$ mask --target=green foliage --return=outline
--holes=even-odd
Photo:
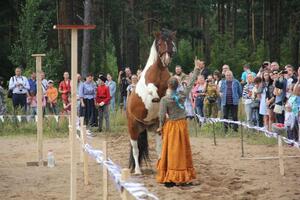
[[[183,71],[187,73],[191,71],[193,68],[193,52],[191,44],[188,40],[184,39],[181,39],[178,44],[177,51],[177,53],[176,53],[173,61],[172,62],[173,65],[181,65],[183,69]]]
[[[22,13],[19,17],[18,32],[18,38],[15,42],[12,47],[12,52],[10,58],[11,62],[16,66],[23,66],[26,70],[26,71],[35,69],[35,59],[30,55],[38,53],[46,53],[46,57],[47,56],[43,62],[45,72],[47,73],[47,77],[52,78],[57,77],[57,75],[60,71],[62,62],[62,58],[56,49],[48,48],[49,44],[48,37],[52,30],[53,25],[55,20],[55,2],[51,1],[41,0],[26,0],[26,1],[22,9]]]
[[[291,64],[292,62],[292,54],[290,46],[290,43],[291,41],[289,37],[285,37],[283,40],[283,42],[281,44],[281,58],[280,63],[287,64]]]

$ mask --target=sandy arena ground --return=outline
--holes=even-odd
[[[217,139],[218,145],[214,146],[211,139],[205,138],[191,138],[194,164],[197,172],[196,185],[182,188],[176,187],[169,189],[155,182],[155,164],[156,158],[154,150],[154,139],[150,137],[150,148],[152,161],[151,166],[147,167],[146,174],[140,177],[136,177],[139,182],[143,182],[149,190],[155,194],[161,199],[175,200],[188,199],[244,199],[277,199],[296,200],[300,199],[300,158],[285,159],[285,166],[286,174],[283,178],[279,173],[278,164],[278,160],[249,160],[245,161],[240,159],[240,141],[235,138]],[[26,162],[36,160],[36,143],[35,138],[25,137],[18,137],[16,138],[1,138],[0,143],[1,148],[0,155],[0,200],[10,199],[27,200],[60,200],[69,199],[70,166],[69,163],[69,144],[67,139],[48,139],[44,141],[44,154],[46,158],[47,149],[53,149],[57,165],[55,168],[40,167],[27,167]],[[92,200],[101,199],[102,191],[101,181],[102,175],[102,169],[96,164],[94,160],[89,159],[90,184],[87,186],[83,186],[83,175],[82,164],[78,164],[78,199]],[[94,147],[101,148],[102,142],[105,138],[108,142],[108,150],[109,156],[116,163],[123,167],[127,167],[128,161],[129,143],[127,135],[122,135],[107,138],[98,136],[90,142]],[[276,156],[277,152],[276,146],[256,145],[246,145],[246,156]],[[109,199],[120,199],[119,194],[116,190],[113,182],[110,179],[109,190]],[[300,151],[296,149],[284,146],[284,153],[290,155],[300,155]]]

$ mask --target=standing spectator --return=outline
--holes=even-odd
[[[80,116],[84,116],[83,111],[81,111],[80,100],[79,94],[79,90],[81,86],[81,84],[83,84],[82,80],[81,80],[82,78],[80,74],[78,72],[77,77],[77,88],[76,92],[77,102],[77,115]]]
[[[284,123],[287,130],[287,133],[288,139],[292,140],[296,140],[297,142],[298,138],[298,132],[294,130],[295,125],[296,117],[292,111],[292,108],[290,104],[288,102],[285,106],[285,119]]]
[[[115,110],[115,101],[116,87],[116,83],[117,82],[113,81],[111,74],[107,74],[107,80],[106,85],[109,87],[110,91],[111,98],[110,101],[110,111],[114,112]]]
[[[96,97],[96,101],[95,103],[98,108],[99,113],[98,116],[99,118],[98,129],[100,133],[102,130],[103,121],[103,117],[105,118],[106,124],[106,131],[110,131],[109,111],[109,106],[110,96],[109,89],[105,84],[105,83],[107,80],[104,75],[100,75],[99,78],[99,84],[97,88]]]
[[[274,94],[275,96],[275,105],[274,110],[277,122],[280,123],[284,123],[284,106],[286,94],[286,90],[287,82],[282,73],[277,72],[279,71],[274,71],[273,74],[274,74],[275,82]]]
[[[204,101],[204,107],[205,117],[209,117],[216,118],[218,114],[218,110],[217,101],[219,95],[218,92],[217,86],[214,81],[212,75],[209,75],[207,79],[206,90],[206,95]]]
[[[230,69],[229,65],[225,64],[222,66],[222,70],[221,79],[218,84],[218,89],[220,89],[223,81],[225,81],[225,75],[227,71],[230,71]]]
[[[50,80],[48,82],[48,87],[46,93],[49,109],[51,112],[51,113],[56,115],[58,114],[57,107],[57,102],[58,92],[57,88],[54,87],[53,82],[54,81]]]
[[[269,92],[268,92],[270,87],[272,87],[273,82],[268,71],[264,71],[263,73],[262,71],[262,91],[260,103],[259,110],[259,114],[262,115],[263,115],[264,127],[268,130],[270,130],[271,129],[270,124],[271,117],[269,112],[268,111],[268,102]]]
[[[5,100],[4,98],[5,94],[3,86],[3,79],[4,78],[0,77],[0,115],[4,115],[6,113],[6,109]]]
[[[244,107],[246,115],[246,120],[248,124],[251,124],[252,120],[252,101],[253,103],[252,96],[252,91],[254,87],[254,79],[253,74],[249,73],[247,77],[247,84],[244,86],[243,91],[243,95],[242,93]]]
[[[250,70],[250,66],[247,64],[245,65],[244,65],[243,69],[244,71],[241,76],[241,82],[242,86],[246,84],[247,82],[247,78],[248,74],[252,74],[254,78],[256,75],[256,74]]]
[[[271,131],[272,124],[275,122],[275,115],[274,111],[275,103],[275,98],[274,91],[275,85],[274,78],[275,78],[272,72],[269,73],[270,82],[269,80],[268,85],[266,93],[266,101],[268,108],[267,107],[269,119],[268,122],[268,130]],[[267,75],[264,75],[265,81],[268,80]]]
[[[19,106],[24,109],[24,110],[26,114],[27,109],[27,105],[26,100],[27,94],[30,88],[30,86],[26,77],[21,75],[22,71],[21,68],[17,67],[15,70],[15,76],[11,77],[9,83],[9,90],[12,90],[12,98],[14,110],[15,113],[17,107],[19,107]]]
[[[264,61],[260,68],[258,74],[257,72],[257,76],[261,77],[262,79],[263,77],[263,72],[267,71],[271,71],[271,65],[269,61]]]
[[[95,116],[94,115],[95,105],[96,89],[96,85],[93,80],[93,73],[92,75],[91,73],[87,75],[86,80],[81,86],[79,90],[79,94],[81,105],[81,107],[83,111],[85,122],[87,126],[93,126]]]
[[[37,113],[37,100],[36,93],[34,91],[30,91],[28,96],[27,99],[27,103],[29,107],[29,109],[28,110],[31,115],[36,115]]]
[[[45,97],[46,93],[46,92],[48,88],[48,82],[46,78],[45,77],[45,73],[43,72],[41,72],[41,80],[42,80],[41,82],[42,86],[42,90]]]
[[[121,97],[123,105],[123,110],[126,111],[127,101],[127,87],[130,85],[131,81],[131,71],[129,67],[126,67],[125,69],[125,73],[122,71],[119,72],[118,83],[120,86]]]
[[[200,69],[200,75],[203,75],[204,79],[206,80],[209,74],[209,72],[205,65],[205,62],[200,60],[197,60],[197,64]]]
[[[286,65],[285,68],[284,77],[287,81],[286,98],[289,98],[291,96],[293,89],[294,84],[297,82],[297,79],[294,73],[294,69],[293,66],[289,65]]]
[[[48,102],[46,93],[48,88],[48,82],[46,78],[45,79],[45,74],[42,70],[41,75],[41,80],[42,88],[43,96],[43,100],[45,97],[45,102]],[[46,106],[44,106],[43,108],[43,112],[45,115],[46,111]]]
[[[279,71],[279,67],[280,68],[278,63],[276,62],[272,62],[270,65],[271,71]]]
[[[187,76],[183,71],[181,66],[179,65],[178,64],[175,68],[175,75],[173,76],[177,77],[177,79],[181,80],[178,82],[181,82],[187,78]]]
[[[69,74],[68,72],[64,72],[64,76],[63,74],[64,80],[60,82],[59,87],[59,93],[61,93],[61,97],[65,108],[63,109],[66,111],[70,111],[69,106],[68,106],[70,103],[69,98],[71,91],[71,80],[69,78]],[[69,112],[64,112],[67,113]]]
[[[222,83],[220,89],[221,101],[222,103],[224,119],[229,119],[230,115],[234,121],[238,121],[238,108],[239,100],[242,95],[242,89],[241,85],[238,80],[234,79],[233,75],[231,71],[226,71],[225,76],[225,81],[222,81]],[[234,131],[238,132],[238,125],[234,124],[233,127]],[[228,124],[224,122],[225,132],[229,131],[228,130]]]
[[[36,78],[36,73],[34,72],[31,73],[31,77],[28,81],[30,86],[30,91],[32,91],[36,94],[37,93]]]
[[[137,75],[132,75],[131,79],[132,83],[127,87],[127,99],[128,97],[135,89],[136,85],[138,81],[138,79]]]
[[[251,103],[252,110],[251,108],[252,115],[252,119],[253,125],[260,126],[259,123],[259,109],[261,97],[262,89],[262,78],[260,77],[256,77],[254,80],[254,88],[252,90],[252,105]]]
[[[195,103],[196,113],[202,117],[204,117],[204,113],[203,109],[204,105],[204,100],[206,89],[206,83],[203,75],[199,75],[197,79],[197,83],[193,90],[193,96],[195,100]],[[198,64],[197,66],[199,66]]]
[[[214,72],[213,77],[215,84],[217,87],[218,93],[219,91],[219,82],[220,82],[222,78],[222,74],[217,70],[215,71]],[[221,113],[221,98],[219,94],[217,100],[218,112]]]

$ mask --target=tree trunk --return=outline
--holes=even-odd
[[[139,65],[139,36],[136,23],[137,20],[135,16],[135,12],[136,12],[134,9],[135,5],[135,1],[133,0],[128,0],[127,5],[128,9],[127,24],[127,32],[126,36],[127,41],[126,56],[126,65],[131,68],[132,71],[135,72]]]
[[[255,52],[256,47],[256,43],[255,32],[255,21],[254,6],[254,0],[252,0],[251,5],[251,9],[252,23],[251,22],[252,26],[252,41],[253,49]]]
[[[203,20],[203,24],[204,28],[203,26],[204,34],[203,40],[204,46],[204,50],[205,62],[207,66],[210,64],[210,42],[209,25],[209,19],[208,21],[205,17]]]
[[[65,30],[58,30],[58,43],[59,49],[63,55],[64,59],[64,71],[69,71],[71,66],[71,49],[70,44],[71,46],[70,37],[70,32]],[[58,11],[59,9],[58,16],[58,24],[73,24],[74,19],[73,18],[73,0],[61,0],[62,1],[59,1]]]
[[[279,62],[280,60],[280,26],[279,22],[280,18],[280,0],[269,1],[270,5],[270,29],[269,44],[270,60]]]
[[[88,73],[90,64],[90,57],[91,39],[91,34],[90,30],[84,30],[83,33],[83,43],[82,52],[81,69],[81,73],[83,77],[86,77]],[[84,3],[84,24],[92,24],[92,16],[91,18],[92,10],[92,0],[85,0]]]
[[[237,0],[233,0],[233,6],[232,4],[233,8],[233,12],[232,27],[233,42],[233,46],[235,45],[236,41],[236,27],[237,11]]]

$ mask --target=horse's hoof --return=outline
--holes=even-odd
[[[142,175],[141,171],[135,171],[135,173],[133,174],[138,175]]]
[[[161,101],[160,100],[159,98],[153,98],[152,101],[153,103],[157,103]]]

